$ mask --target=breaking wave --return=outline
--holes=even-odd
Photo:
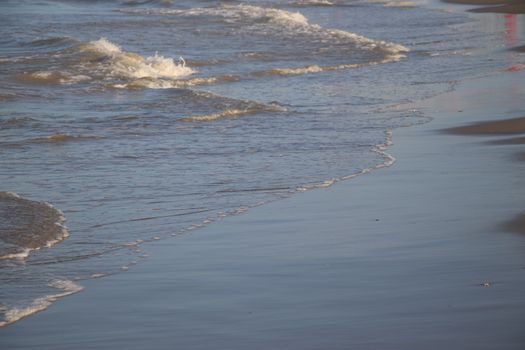
[[[21,74],[17,77],[20,81],[36,84],[56,84],[67,85],[85,82],[90,82],[106,84],[108,81],[116,83],[126,84],[138,79],[149,79],[163,81],[170,81],[187,77],[197,72],[186,65],[182,56],[177,61],[169,57],[165,57],[156,53],[152,56],[144,57],[136,53],[124,51],[117,45],[104,38],[97,39],[99,40],[82,43],[54,54],[52,59],[59,59],[60,68],[54,70],[34,71]]]
[[[109,70],[109,74],[115,76],[123,78],[160,78],[175,79],[188,76],[196,72],[192,69],[186,66],[184,60],[180,58],[180,62],[176,62],[171,58],[167,58],[157,54],[144,58],[138,54],[122,51],[120,47],[104,38],[80,45],[80,50],[92,54],[99,54],[108,58],[106,69]]]
[[[405,47],[398,44],[372,39],[346,31],[334,29],[328,29],[316,24],[310,24],[307,18],[299,12],[292,12],[279,9],[262,7],[250,5],[233,5],[223,4],[216,7],[185,9],[187,10],[158,8],[150,9],[126,9],[121,11],[129,13],[142,14],[188,16],[209,16],[222,19],[226,23],[244,24],[245,28],[252,29],[254,33],[287,35],[294,38],[307,37],[311,40],[338,43],[344,43],[353,44],[357,49],[382,51],[388,54],[397,54],[410,51]]]

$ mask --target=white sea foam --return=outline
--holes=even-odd
[[[101,38],[98,40],[89,42],[89,43],[82,45],[82,49],[85,50],[91,50],[99,52],[103,54],[108,55],[120,53],[122,53],[122,52],[119,46],[109,41],[105,38]]]
[[[143,10],[139,9],[121,10],[130,13],[143,13],[172,15],[193,16],[208,16],[221,17],[229,22],[252,20],[259,21],[266,20],[275,23],[308,25],[308,20],[300,12],[292,12],[271,8],[266,8],[249,5],[228,5],[224,4],[217,7],[199,8],[193,8],[184,10],[170,9],[153,9]]]
[[[49,283],[50,287],[63,291],[60,293],[49,295],[35,299],[30,305],[23,307],[4,308],[3,312],[4,316],[4,321],[0,321],[0,327],[6,326],[15,322],[23,318],[44,310],[48,308],[51,304],[59,299],[81,291],[84,288],[70,280],[54,280]]]
[[[32,250],[28,248],[24,248],[24,249],[18,252],[14,253],[10,253],[0,256],[0,260],[23,260],[27,258]]]
[[[161,78],[168,79],[176,79],[186,77],[197,72],[186,66],[182,58],[178,63],[172,58],[162,56],[157,53],[153,56],[146,57],[130,52],[122,51],[120,47],[104,38],[101,39],[84,44],[80,46],[80,50],[85,52],[109,57],[109,64],[106,62],[103,63],[109,66],[101,66],[102,70],[109,70],[109,75],[124,78],[138,79],[145,78],[157,79]]]

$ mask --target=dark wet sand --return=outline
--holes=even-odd
[[[511,49],[512,51],[521,52],[525,52],[525,45],[521,46],[515,47]]]
[[[524,14],[525,12],[525,3],[510,3],[502,5],[478,8],[477,8],[470,10],[471,12],[484,13],[494,13],[517,14]]]
[[[488,142],[491,144],[498,145],[516,145],[525,144],[525,137],[513,137],[515,138],[510,138],[500,139]]]
[[[498,120],[487,122],[477,123],[469,125],[447,129],[448,132],[456,134],[467,135],[510,135],[514,134],[525,133],[525,117],[516,118],[505,120]]]
[[[518,233],[523,234],[525,234],[525,214],[522,214],[505,224],[505,229]]]
[[[525,164],[512,157],[522,149],[521,145],[495,146],[484,141],[502,135],[468,136],[440,132],[461,125],[523,117],[524,88],[522,72],[505,74],[463,84],[455,91],[415,106],[436,119],[431,124],[394,131],[394,145],[389,151],[399,159],[395,165],[326,189],[307,192],[227,219],[191,234],[145,246],[151,257],[126,273],[83,283],[85,291],[56,303],[48,310],[0,330],[0,349],[204,349],[346,349],[447,349],[468,350],[491,349],[522,350],[525,346],[525,235],[513,234],[516,221],[525,210]]]
[[[519,161],[525,161],[525,152],[520,152],[516,154],[515,159]]]
[[[522,0],[457,0],[443,0],[444,2],[451,3],[467,5],[479,5],[485,7],[475,8],[468,11],[474,12],[483,13],[502,13],[517,14],[521,14],[525,13],[525,2]]]
[[[445,129],[444,131],[451,134],[481,136],[507,136],[525,133],[525,117],[518,117],[520,118],[506,119],[502,119],[475,123],[463,126]],[[521,234],[525,234],[525,214],[520,214],[503,225],[504,229]],[[493,145],[525,145],[525,136],[518,136],[516,137],[512,137],[500,138],[495,140],[487,141],[486,144]],[[514,159],[520,161],[525,161],[525,153],[522,149],[520,152],[516,153]]]
[[[519,3],[519,0],[512,1],[500,0],[443,0],[443,2],[450,3],[469,5],[488,5],[486,6],[493,5],[498,5],[514,3]]]

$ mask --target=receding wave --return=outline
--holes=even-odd
[[[45,247],[49,247],[68,237],[68,232],[64,225],[65,218],[62,212],[46,202],[39,202],[23,198],[14,193],[8,192],[0,192],[0,259],[15,259],[27,257],[30,251]]]
[[[3,319],[0,323],[0,327],[3,327],[13,323],[23,318],[44,310],[48,308],[53,302],[59,299],[81,291],[83,288],[79,285],[69,280],[53,280],[47,285],[61,291],[60,293],[48,295],[37,298],[28,305],[9,308],[4,306],[0,311],[3,315]]]

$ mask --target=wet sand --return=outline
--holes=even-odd
[[[519,117],[519,118],[495,120],[471,124],[463,126],[446,129],[444,131],[451,134],[477,136],[508,136],[505,138],[499,138],[485,143],[489,145],[521,145],[525,144],[525,136],[509,137],[510,135],[525,134],[525,117]],[[503,225],[503,229],[521,234],[525,234],[525,214],[520,214],[508,222]],[[520,151],[515,154],[515,160],[521,161],[525,160],[525,152]]]
[[[505,225],[505,228],[511,231],[521,234],[525,234],[525,214],[523,214],[516,217]]]
[[[507,73],[462,84],[454,91],[414,106],[435,119],[429,124],[394,131],[394,145],[389,151],[398,159],[395,165],[326,189],[307,192],[254,209],[243,215],[232,217],[190,234],[144,246],[151,258],[126,273],[83,283],[85,291],[56,303],[48,310],[0,330],[0,348],[11,349],[229,349],[524,349],[525,342],[525,235],[515,234],[515,223],[522,227],[525,204],[525,164],[514,157],[523,150],[521,145],[496,146],[486,142],[502,135],[467,135],[443,133],[442,130],[472,125],[483,125],[482,129],[499,118],[507,122],[523,116],[524,73]]]
[[[474,12],[481,13],[498,13],[517,14],[521,14],[525,13],[525,2],[521,0],[444,0],[444,2],[457,4],[468,5],[479,5],[484,7],[475,8],[468,11]]]
[[[516,134],[525,133],[525,117],[506,120],[498,120],[487,122],[477,123],[469,125],[448,129],[447,131],[451,133],[465,135],[509,135]]]
[[[516,14],[524,14],[525,12],[525,4],[523,3],[507,3],[507,4],[496,6],[477,8],[470,10],[471,12],[484,13],[493,13]]]
[[[525,144],[525,137],[517,137],[513,138],[511,138],[501,139],[488,142],[491,144],[498,145],[514,145]]]

